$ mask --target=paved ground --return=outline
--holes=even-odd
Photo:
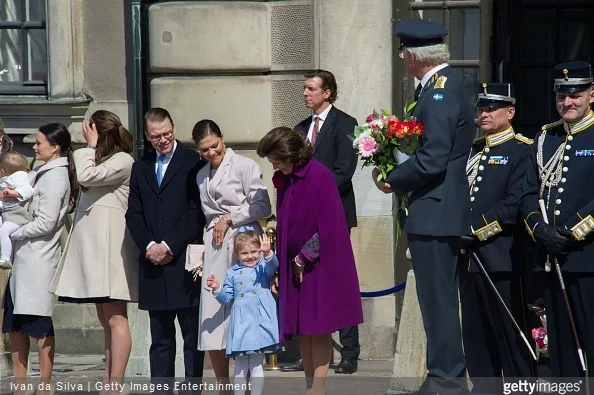
[[[360,360],[359,365],[359,371],[352,375],[337,375],[331,370],[326,383],[326,394],[385,394],[390,386],[393,360]],[[67,355],[56,355],[54,370],[54,381],[59,384],[58,393],[79,393],[89,391],[97,395],[98,391],[95,386],[102,374],[103,361],[102,356],[94,355],[71,356]],[[264,394],[276,394],[291,395],[304,393],[305,382],[302,372],[286,373],[278,371],[266,371]],[[11,391],[12,380],[8,378],[1,378],[0,385],[0,394],[9,394],[14,392],[14,386]],[[205,372],[204,383],[214,385],[215,383],[213,371],[208,368]],[[138,384],[149,384],[142,378],[130,378],[126,381]],[[39,366],[35,358],[32,362],[32,372],[34,376],[38,375]],[[202,394],[217,394],[218,391],[207,391]],[[151,392],[138,390],[134,393],[145,392]],[[33,358],[35,353],[31,353]]]

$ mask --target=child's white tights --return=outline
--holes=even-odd
[[[240,356],[235,358],[234,384],[236,385],[235,395],[244,395],[246,387],[241,385],[247,383],[246,377],[248,372],[250,373],[251,393],[253,395],[262,395],[264,381],[263,364],[264,354],[249,354],[251,355]]]
[[[12,254],[12,241],[10,237],[12,233],[13,233],[21,227],[13,222],[4,221],[0,227],[0,241],[1,259],[7,260],[7,261],[11,260]]]

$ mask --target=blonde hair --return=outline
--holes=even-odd
[[[28,171],[29,163],[27,157],[17,152],[11,151],[0,156],[0,169],[3,176],[7,176],[12,174],[18,171]]]
[[[234,250],[236,254],[239,254],[240,250],[248,246],[255,246],[259,249],[261,247],[259,235],[258,233],[252,230],[248,230],[244,232],[239,233],[235,236],[234,243]]]

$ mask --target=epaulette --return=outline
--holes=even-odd
[[[561,119],[555,122],[543,125],[541,129],[543,130],[541,131],[545,131],[552,128],[562,125],[563,121],[563,119]]]
[[[474,140],[473,139],[473,144],[475,144],[483,142],[485,140],[487,136],[486,135],[481,137],[480,137]]]
[[[437,80],[434,87],[436,89],[441,89],[445,88],[446,80],[447,82],[447,77],[443,76],[440,76]]]
[[[526,137],[520,134],[516,134],[514,137],[515,139],[528,145],[534,144],[533,143],[534,140]]]

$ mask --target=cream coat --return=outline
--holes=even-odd
[[[202,350],[222,350],[226,348],[227,335],[231,305],[223,306],[217,301],[206,285],[206,280],[210,274],[214,275],[220,283],[224,282],[226,271],[237,261],[233,256],[233,240],[238,228],[242,226],[252,226],[261,231],[258,220],[271,214],[271,205],[268,193],[262,178],[262,171],[258,164],[249,158],[237,154],[229,147],[213,179],[210,178],[211,167],[210,162],[197,173],[197,179],[202,207],[206,220],[206,225],[204,237],[205,251],[202,279],[202,286],[200,302],[200,316],[198,348]],[[222,246],[214,246],[212,231],[219,219],[227,213],[231,213],[232,225],[226,233]]]
[[[34,180],[34,192],[30,205],[31,221],[19,228],[11,237],[15,244],[13,251],[13,267],[10,279],[10,288],[12,299],[15,305],[14,314],[19,314],[45,316],[51,316],[53,309],[53,296],[49,291],[50,285],[61,256],[60,236],[68,207],[70,194],[70,185],[68,175],[68,158],[62,157],[51,161],[36,169],[36,176]]]
[[[95,164],[95,151],[89,147],[74,151],[74,160],[76,165],[78,182],[88,190],[82,193],[75,214],[74,223],[68,238],[63,255],[53,280],[50,292],[60,296],[79,298],[109,297],[115,299],[137,302],[138,296],[138,250],[130,235],[126,226],[125,215],[128,204],[130,174],[134,160],[129,154],[121,152],[114,155],[99,165]]]

